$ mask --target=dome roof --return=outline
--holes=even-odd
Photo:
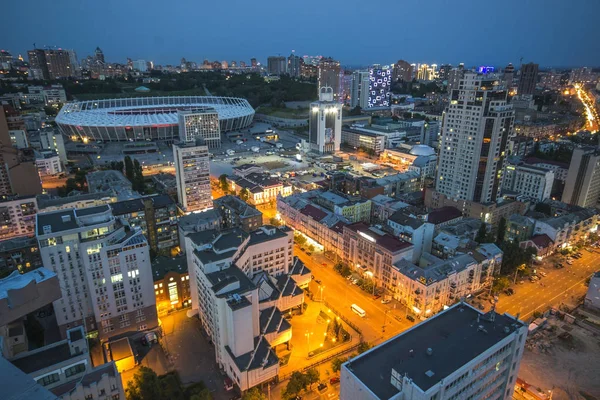
[[[428,156],[435,155],[435,152],[433,148],[427,145],[416,145],[411,148],[410,153],[410,154],[418,156]]]

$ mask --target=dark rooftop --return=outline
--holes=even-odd
[[[68,341],[62,341],[57,344],[45,347],[38,351],[34,351],[23,357],[11,360],[13,364],[24,372],[29,374],[62,362],[74,357],[71,354],[70,347]]]
[[[453,220],[462,216],[461,211],[454,207],[450,206],[446,206],[434,210],[429,213],[427,217],[427,221],[431,223],[436,225]]]
[[[109,205],[100,205],[102,206],[90,207],[86,208],[78,209],[75,210],[78,217],[82,217],[101,213],[108,211],[110,209]]]
[[[423,225],[424,221],[411,216],[407,214],[402,210],[397,211],[388,218],[392,221],[400,225],[407,226],[411,227],[413,229],[417,229]]]
[[[345,228],[368,236],[376,242],[376,244],[393,253],[412,246],[411,243],[401,240],[370,225],[364,222],[356,222],[345,227]]]
[[[515,331],[515,329],[524,326],[521,322],[507,316],[496,314],[494,321],[490,321],[489,314],[484,314],[468,305],[464,305],[459,303],[426,321],[359,356],[345,366],[380,399],[388,399],[397,394],[398,390],[391,384],[392,368],[401,376],[407,375],[421,390],[426,391],[464,365]],[[427,348],[432,348],[433,354],[427,355]],[[509,334],[505,333],[505,327],[509,328]],[[433,373],[428,375],[429,370]]]
[[[144,200],[149,198],[152,202],[154,208],[160,208],[167,207],[174,204],[173,200],[169,196],[165,195],[159,195],[155,196],[151,196],[142,198],[122,201],[110,204],[114,215],[123,215],[135,212],[139,212],[144,210]]]
[[[314,206],[310,204],[309,204],[304,207],[304,208],[300,210],[301,213],[312,218],[312,219],[316,221],[320,221],[325,218],[328,214],[325,212]]]
[[[283,317],[281,312],[278,308],[273,306],[260,311],[260,329],[262,334],[280,333],[285,331],[291,329],[291,324]]]
[[[264,336],[254,337],[255,346],[254,350],[235,358],[228,345],[226,349],[240,371],[249,371],[261,368],[265,369],[271,367],[280,361],[272,350],[270,345]],[[263,360],[267,360],[266,361],[263,366]]]
[[[112,361],[117,361],[133,356],[133,352],[128,338],[125,337],[109,343],[110,350],[112,357]]]
[[[79,383],[84,387],[88,387],[95,383],[99,382],[105,374],[106,374],[112,377],[116,376],[116,368],[114,362],[111,362],[95,368],[81,378],[81,383],[79,378],[51,389],[50,391],[55,395],[59,397],[67,393],[76,388]]]
[[[156,258],[152,263],[153,280],[156,281],[164,279],[165,275],[169,272],[175,272],[181,274],[188,274],[187,258],[184,256],[170,257],[166,257],[162,256]]]
[[[206,275],[207,279],[212,283],[212,289],[218,297],[224,297],[235,294],[244,293],[256,288],[254,284],[237,266],[232,266],[222,270],[210,273]],[[232,284],[232,288],[226,292],[218,295],[217,293]]]
[[[295,255],[292,263],[292,267],[290,269],[290,275],[304,275],[311,274],[311,272],[309,268],[305,266],[305,264],[296,256]]]

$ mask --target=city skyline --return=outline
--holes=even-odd
[[[377,41],[363,30],[347,28],[361,22],[352,3],[330,2],[326,4],[306,3],[301,10],[288,10],[270,1],[263,2],[263,7],[232,12],[229,5],[209,4],[198,10],[204,15],[228,13],[227,32],[221,29],[220,18],[204,19],[200,31],[195,30],[197,13],[180,11],[187,7],[192,11],[195,5],[190,2],[169,10],[158,4],[131,2],[125,5],[119,4],[120,12],[114,16],[112,7],[90,4],[83,11],[79,6],[64,4],[59,8],[37,1],[27,10],[14,3],[8,4],[0,20],[6,29],[20,34],[7,36],[0,47],[13,53],[25,55],[35,42],[37,47],[54,46],[76,50],[79,60],[93,53],[96,46],[103,48],[107,61],[124,63],[126,58],[152,60],[157,64],[177,65],[181,57],[198,62],[205,60],[243,60],[248,62],[253,56],[264,62],[269,55],[288,55],[294,48],[297,55],[316,54],[333,57],[345,65],[389,64],[401,59],[417,62],[442,63],[473,65],[486,64],[501,66],[511,62],[517,67],[522,56],[524,62],[535,62],[544,67],[600,66],[600,55],[586,49],[590,38],[600,36],[600,30],[594,22],[589,0],[576,0],[580,5],[557,2],[551,7],[544,7],[543,14],[535,4],[523,4],[513,1],[499,9],[483,4],[467,8],[448,7],[440,1],[432,1],[425,5],[390,5],[388,12],[381,16]],[[565,14],[580,22],[576,30],[558,30],[547,21],[561,21]],[[342,32],[324,36],[321,30],[289,30],[290,26],[305,26],[309,21],[311,26],[330,26],[330,32]],[[152,20],[159,16],[179,23],[145,24],[137,29],[132,29],[132,21]],[[67,17],[71,24],[54,26],[52,30],[44,29],[45,21]],[[27,30],[19,29],[18,23],[26,18],[29,22]],[[483,34],[477,34],[483,29],[468,21],[487,24]],[[412,15],[418,18],[397,19],[399,15]],[[448,34],[443,33],[444,29],[430,28],[448,25]],[[553,46],[539,46],[541,38]],[[478,17],[495,13],[493,20]],[[112,19],[111,29],[105,29],[106,22]],[[458,38],[470,37],[468,44]]]

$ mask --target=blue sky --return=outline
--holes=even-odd
[[[257,0],[253,1],[223,0],[29,0],[24,2],[5,1],[0,10],[0,48],[22,55],[36,43],[39,48],[47,45],[75,49],[80,59],[92,53],[96,46],[101,46],[109,62],[124,62],[126,58],[152,60],[158,64],[178,64],[181,57],[199,62],[206,58],[210,60],[247,61],[252,57],[264,62],[269,55],[288,55],[294,48],[299,55],[325,55],[339,59],[343,65],[387,64],[402,59],[412,62],[465,64],[469,66],[484,64],[502,66],[509,62],[518,65],[520,58],[547,66],[600,66],[600,0],[514,0],[492,1],[450,0],[387,0],[313,0],[293,1]]]

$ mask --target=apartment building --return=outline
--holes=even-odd
[[[263,225],[263,217],[262,213],[236,196],[228,195],[214,200],[214,210],[219,213],[223,222],[223,227],[228,228],[241,227],[244,231],[249,232],[256,230]]]
[[[267,204],[275,201],[279,195],[284,197],[292,194],[292,186],[267,173],[259,173],[253,172],[240,177],[228,177],[228,181],[232,191],[237,195],[240,196],[242,190],[246,191],[248,195],[248,202],[253,205]]]
[[[590,233],[598,231],[598,211],[595,209],[588,208],[584,209],[574,210],[569,213],[554,217],[535,220],[534,235],[547,235],[553,241],[556,248],[563,248],[573,246],[578,242],[587,239]]]
[[[24,236],[0,241],[0,274],[4,274],[16,270],[20,271],[22,273],[35,269],[43,265],[40,257],[38,244],[36,238]]]
[[[555,177],[553,171],[538,167],[522,164],[507,163],[504,168],[504,173],[502,183],[502,191],[514,193],[534,201],[542,201],[551,197],[551,192]]]
[[[203,211],[213,207],[211,196],[208,146],[204,144],[203,139],[197,139],[196,142],[188,142],[173,145],[174,156],[176,171],[177,189],[178,201],[184,211],[189,212]]]
[[[344,148],[349,148],[358,149],[377,156],[385,150],[386,135],[370,132],[366,132],[345,127],[343,127],[341,133],[341,146]]]
[[[391,290],[392,296],[402,303],[416,315],[422,319],[427,318],[440,311],[446,306],[453,304],[456,300],[487,288],[492,284],[495,271],[500,266],[502,258],[502,251],[493,244],[486,244],[468,252],[470,254],[457,253],[454,257],[446,259],[440,259],[430,254],[424,254],[417,263],[412,263],[405,259],[401,260],[394,264],[392,278],[394,284]]]
[[[152,269],[154,284],[154,291],[156,299],[157,311],[159,316],[167,314],[170,310],[183,308],[191,306],[191,298],[190,283],[188,269],[187,259],[184,255],[175,257],[157,257],[152,263]]]
[[[600,198],[600,151],[594,147],[574,148],[569,168],[562,199],[563,202],[583,207],[594,207]]]
[[[385,195],[376,195],[370,199],[372,204],[371,209],[372,209],[371,220],[374,223],[385,223],[391,215],[400,210],[409,207],[410,205],[404,202],[397,200]]]
[[[376,183],[384,188],[383,194],[394,198],[398,198],[403,194],[415,192],[421,189],[422,180],[420,174],[414,171],[409,171],[404,173],[400,173],[393,175],[389,175],[385,177],[376,179]]]
[[[494,311],[484,313],[464,303],[460,302],[426,321],[396,336],[343,364],[341,371],[340,399],[349,400],[383,400],[394,399],[415,400],[453,400],[475,398],[490,398],[507,400],[512,398],[527,335],[528,325],[509,314],[499,314]]]
[[[405,210],[400,210],[388,217],[387,224],[396,237],[413,245],[412,262],[417,262],[424,252],[430,252],[434,231],[434,225],[416,216]]]
[[[370,222],[371,212],[371,200],[363,200],[358,197],[350,197],[340,193],[335,193],[331,191],[316,191],[317,195],[312,199],[313,203],[321,206],[334,213],[347,219],[352,223],[361,221],[366,222]]]
[[[35,235],[35,216],[38,210],[36,196],[0,196],[0,240],[5,240],[17,237],[30,236]]]
[[[59,174],[63,171],[62,165],[58,153],[51,151],[43,151],[40,153],[36,153],[36,158],[35,162],[39,172],[40,176],[53,176]]]
[[[83,209],[71,209],[37,214],[36,232],[43,264],[58,275],[63,297],[53,303],[59,330],[64,338],[68,329],[86,322],[86,332],[97,331],[102,340],[130,331],[151,329],[157,326],[157,318],[148,243],[141,230],[132,228],[123,220],[114,216],[109,205]]]
[[[155,252],[167,252],[171,249],[179,244],[177,221],[177,207],[174,201],[168,195],[153,195],[131,200],[117,202],[110,204],[114,216],[124,218],[132,228],[139,227],[148,241],[151,249]]]
[[[47,195],[39,195],[36,197],[38,208],[40,212],[47,212],[73,208],[83,208],[94,207],[117,202],[116,194],[111,190],[105,192],[87,193],[72,195],[65,197],[54,197]]]
[[[358,222],[343,227],[343,258],[346,262],[365,276],[372,279],[386,289],[391,289],[393,284],[392,277],[392,269],[394,264],[403,258],[412,259],[414,247],[411,243],[401,240],[375,227],[362,222]]]
[[[204,329],[214,344],[216,360],[219,366],[242,391],[276,378],[279,370],[279,361],[272,347],[287,342],[291,339],[291,325],[282,319],[281,311],[302,305],[303,293],[295,284],[291,274],[298,275],[298,268],[293,263],[293,233],[288,227],[278,228],[268,225],[249,233],[239,228],[190,233],[185,239],[191,285],[192,310],[198,313]]]

